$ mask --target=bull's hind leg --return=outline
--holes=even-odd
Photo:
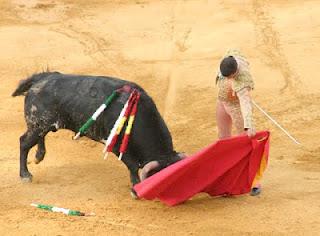
[[[45,136],[41,137],[40,136],[38,143],[37,151],[35,157],[35,163],[38,164],[42,161],[44,157],[46,152],[45,143]]]
[[[32,176],[27,167],[27,160],[28,154],[31,148],[39,142],[40,136],[39,137],[40,132],[36,132],[38,131],[28,129],[28,131],[20,137],[20,176],[23,181],[30,182],[32,181]]]

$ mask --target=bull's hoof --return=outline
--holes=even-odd
[[[137,194],[133,188],[132,188],[130,192],[132,198],[136,200],[139,199],[138,195]]]
[[[30,174],[26,176],[22,176],[20,177],[22,182],[25,183],[31,183],[32,181],[33,176]]]

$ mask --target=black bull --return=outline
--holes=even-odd
[[[140,87],[136,84],[131,82],[115,78],[98,76],[89,76],[67,75],[56,72],[47,72],[45,73],[36,74],[25,80],[21,81],[18,87],[12,96],[25,95],[25,117],[27,125],[27,130],[20,138],[20,176],[23,180],[32,181],[32,176],[27,167],[27,159],[29,150],[37,144],[37,150],[34,162],[38,163],[42,161],[45,155],[45,137],[47,133],[51,131],[55,132],[59,129],[66,129],[77,132],[79,129],[113,91],[126,85],[136,89],[140,92],[141,96],[138,105],[138,111],[133,126],[127,150],[123,156],[122,160],[129,170],[132,186],[140,182],[139,169],[142,169],[141,180],[164,168],[180,160],[182,155],[174,151],[172,141],[171,135],[164,121],[158,111],[155,104],[150,96]],[[101,142],[107,138],[121,110],[130,94],[123,91],[97,119],[95,123],[89,128],[85,134],[89,138],[96,141]],[[119,144],[115,144],[113,153],[118,156],[119,154]],[[122,140],[122,132],[118,140]]]

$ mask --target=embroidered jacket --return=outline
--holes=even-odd
[[[219,88],[218,97],[219,100],[226,103],[227,105],[234,106],[240,106],[244,122],[244,128],[254,128],[252,113],[252,109],[251,100],[249,93],[250,90],[254,89],[254,83],[251,75],[249,69],[249,63],[245,57],[237,50],[229,50],[224,57],[233,56],[237,62],[239,71],[238,75],[233,79],[229,79],[223,76],[219,70],[217,77],[217,83]]]

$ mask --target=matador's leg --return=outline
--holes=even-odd
[[[224,103],[220,101],[218,101],[217,104],[216,112],[216,116],[218,131],[218,137],[219,139],[223,139],[227,138],[231,136],[232,128],[232,120],[230,116],[227,112],[225,108]]]

